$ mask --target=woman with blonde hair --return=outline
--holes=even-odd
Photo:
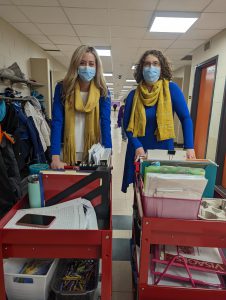
[[[54,169],[62,169],[66,164],[73,165],[79,160],[86,160],[89,148],[94,144],[99,142],[107,148],[112,148],[111,134],[110,129],[110,123],[111,102],[110,97],[103,74],[102,64],[95,48],[83,45],[76,49],[72,56],[69,68],[64,79],[56,85],[54,97],[52,118],[51,147],[52,160],[51,167]],[[61,145],[63,141],[63,160],[60,159]]]

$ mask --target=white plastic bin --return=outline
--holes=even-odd
[[[57,265],[58,260],[56,258],[53,262],[50,267],[46,275],[37,275],[19,274],[19,273],[23,266],[26,261],[32,260],[25,258],[15,258],[13,259],[8,259],[4,264],[4,269],[5,287],[8,300],[47,300],[49,295],[50,285],[51,280]],[[30,283],[20,283],[15,281],[16,278],[25,278],[29,279]]]

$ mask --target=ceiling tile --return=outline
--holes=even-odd
[[[164,49],[169,48],[173,41],[171,40],[157,40],[145,39],[147,40],[142,40],[140,44],[141,47],[146,47],[150,49],[160,49],[158,48]]]
[[[75,33],[71,25],[67,24],[40,24],[36,23],[37,26],[44,34],[49,35],[62,35],[75,36]]]
[[[38,44],[42,49],[51,50],[57,50],[57,47],[54,45],[50,43],[38,43]]]
[[[137,52],[135,58],[135,63],[138,63],[139,60],[144,53],[148,50],[150,50],[146,48],[148,47],[140,47]],[[165,49],[161,48],[156,49],[162,52],[164,52]]]
[[[141,43],[141,39],[130,39],[116,38],[112,38],[111,40],[112,42],[112,46],[120,48],[120,47],[124,47],[128,52],[128,48],[131,47],[135,47],[135,48],[139,47],[140,43]]]
[[[129,52],[127,47],[123,47],[122,45],[120,46],[118,46],[112,47],[112,52],[113,62],[114,68],[117,68],[117,66],[124,67],[122,66],[126,66],[126,68],[131,67],[131,66],[136,60],[136,54],[138,50],[138,47],[130,47]]]
[[[76,49],[76,48],[80,46],[80,44],[76,45],[67,45],[61,44],[63,45],[60,44],[58,44],[56,45],[59,50],[64,51],[73,51],[73,53]]]
[[[106,82],[109,83],[114,83],[114,73],[112,77],[105,77]],[[111,67],[109,71],[107,71],[107,69],[106,67],[104,73],[106,73],[110,72],[108,73],[112,72],[112,68]],[[111,88],[110,84],[109,87]],[[114,88],[114,86],[111,87]]]
[[[5,4],[11,5],[12,4],[11,0],[0,0],[0,5]]]
[[[170,0],[170,2],[169,4],[169,0],[160,0],[159,5],[158,3],[157,10],[160,11],[183,11],[196,12],[200,12],[212,1],[210,0],[188,0],[190,1],[184,0]]]
[[[109,38],[93,37],[84,37],[80,36],[81,43],[83,44],[97,46],[95,47],[100,46],[108,46],[108,47],[110,46],[110,42]]]
[[[39,1],[35,0],[12,0],[12,2],[16,5],[21,6],[25,5],[32,6],[59,6],[59,2],[58,4],[57,0],[47,0],[49,1],[43,0],[37,0]]]
[[[62,56],[58,57],[55,57],[55,59],[67,68],[69,67],[70,60],[66,57],[65,56],[61,57]]]
[[[109,7],[111,8],[124,9],[128,9],[128,8],[132,10],[136,9],[137,10],[154,10],[158,1],[159,0],[129,0],[129,2],[128,4],[128,0],[112,0],[114,1],[109,1]]]
[[[67,51],[66,50],[62,51],[61,52],[67,57],[71,59],[72,55],[73,54],[75,49]]]
[[[0,16],[8,22],[29,22],[29,21],[19,10],[19,9],[13,6],[9,6],[7,5],[5,6],[1,6],[0,11]]]
[[[110,9],[110,14],[109,12],[110,18],[110,24],[113,25],[124,26],[143,27],[148,27],[149,24],[152,16],[152,11],[132,10],[124,10]]]
[[[210,4],[204,11],[205,12],[226,12],[226,1],[222,0],[213,0]]]
[[[43,7],[25,6],[21,6],[20,8],[27,17],[31,20],[36,23],[54,23],[58,24],[63,23],[68,23],[68,21],[62,9],[58,7]]]
[[[147,28],[145,27],[135,27],[117,26],[111,26],[110,29],[112,38],[116,37],[125,38],[135,38],[133,39],[139,38],[143,38],[147,30]]]
[[[168,56],[173,58],[171,59],[179,59],[185,56],[186,55],[191,53],[192,49],[175,49],[169,48],[171,49],[167,49],[167,50],[163,52]]]
[[[89,25],[87,24],[98,25],[107,25],[108,23],[108,18],[107,9],[90,9],[70,8],[66,8],[64,9],[72,25],[73,24],[82,24]]]
[[[177,62],[178,63],[171,63],[172,70],[175,71],[180,68],[184,66],[184,64],[182,61],[181,63]],[[190,62],[186,62],[186,65],[190,65],[192,63]]]
[[[130,47],[129,51],[128,52],[128,48],[123,45],[118,45],[112,46],[112,52],[116,55],[117,55],[118,58],[122,57],[123,58],[127,57],[131,57],[135,55],[138,49],[140,44],[138,44],[137,47]]]
[[[224,29],[226,26],[226,13],[202,13],[199,19],[194,23],[193,28],[198,29]]]
[[[107,8],[108,6],[108,0],[74,0],[59,0],[62,6],[67,7],[87,8]]]
[[[112,72],[112,61],[111,57],[101,57],[101,61],[103,66],[103,69],[105,73],[108,72]]]
[[[147,31],[144,38],[147,39],[159,39],[164,40],[162,39],[174,40],[181,36],[181,34],[179,33],[163,33],[159,32],[159,33],[154,32],[150,32],[148,29]]]
[[[40,35],[43,33],[32,23],[11,23],[11,25],[12,25],[18,30],[25,34],[29,34],[34,35],[32,34],[36,35],[36,34]]]
[[[80,42],[78,38],[74,36],[55,35],[48,35],[48,37],[54,44],[58,44],[73,45],[78,45]]]
[[[47,53],[54,57],[64,57],[64,54],[60,51],[46,51]]]
[[[109,37],[110,35],[110,31],[108,26],[89,25],[73,25],[77,34],[84,37],[86,36],[99,37]]]
[[[36,43],[39,43],[37,44],[42,43],[43,45],[43,43],[47,44],[51,42],[50,41],[45,35],[27,35],[28,39],[29,38]]]
[[[205,40],[178,40],[174,42],[170,47],[172,49],[176,48],[177,49],[181,49],[179,48],[186,49],[194,49],[196,48],[205,42]]]
[[[213,30],[197,29],[193,29],[186,32],[186,33],[181,35],[179,39],[205,39],[205,40],[210,38],[217,34],[220,31],[218,30]]]

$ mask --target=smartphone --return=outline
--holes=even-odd
[[[25,214],[22,218],[17,221],[16,225],[27,226],[35,227],[46,228],[50,226],[55,219],[57,217],[53,216],[44,215],[30,214]]]

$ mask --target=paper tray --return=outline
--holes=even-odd
[[[198,216],[200,219],[214,221],[226,221],[226,199],[214,198],[210,199],[203,199],[201,203],[199,212]]]

